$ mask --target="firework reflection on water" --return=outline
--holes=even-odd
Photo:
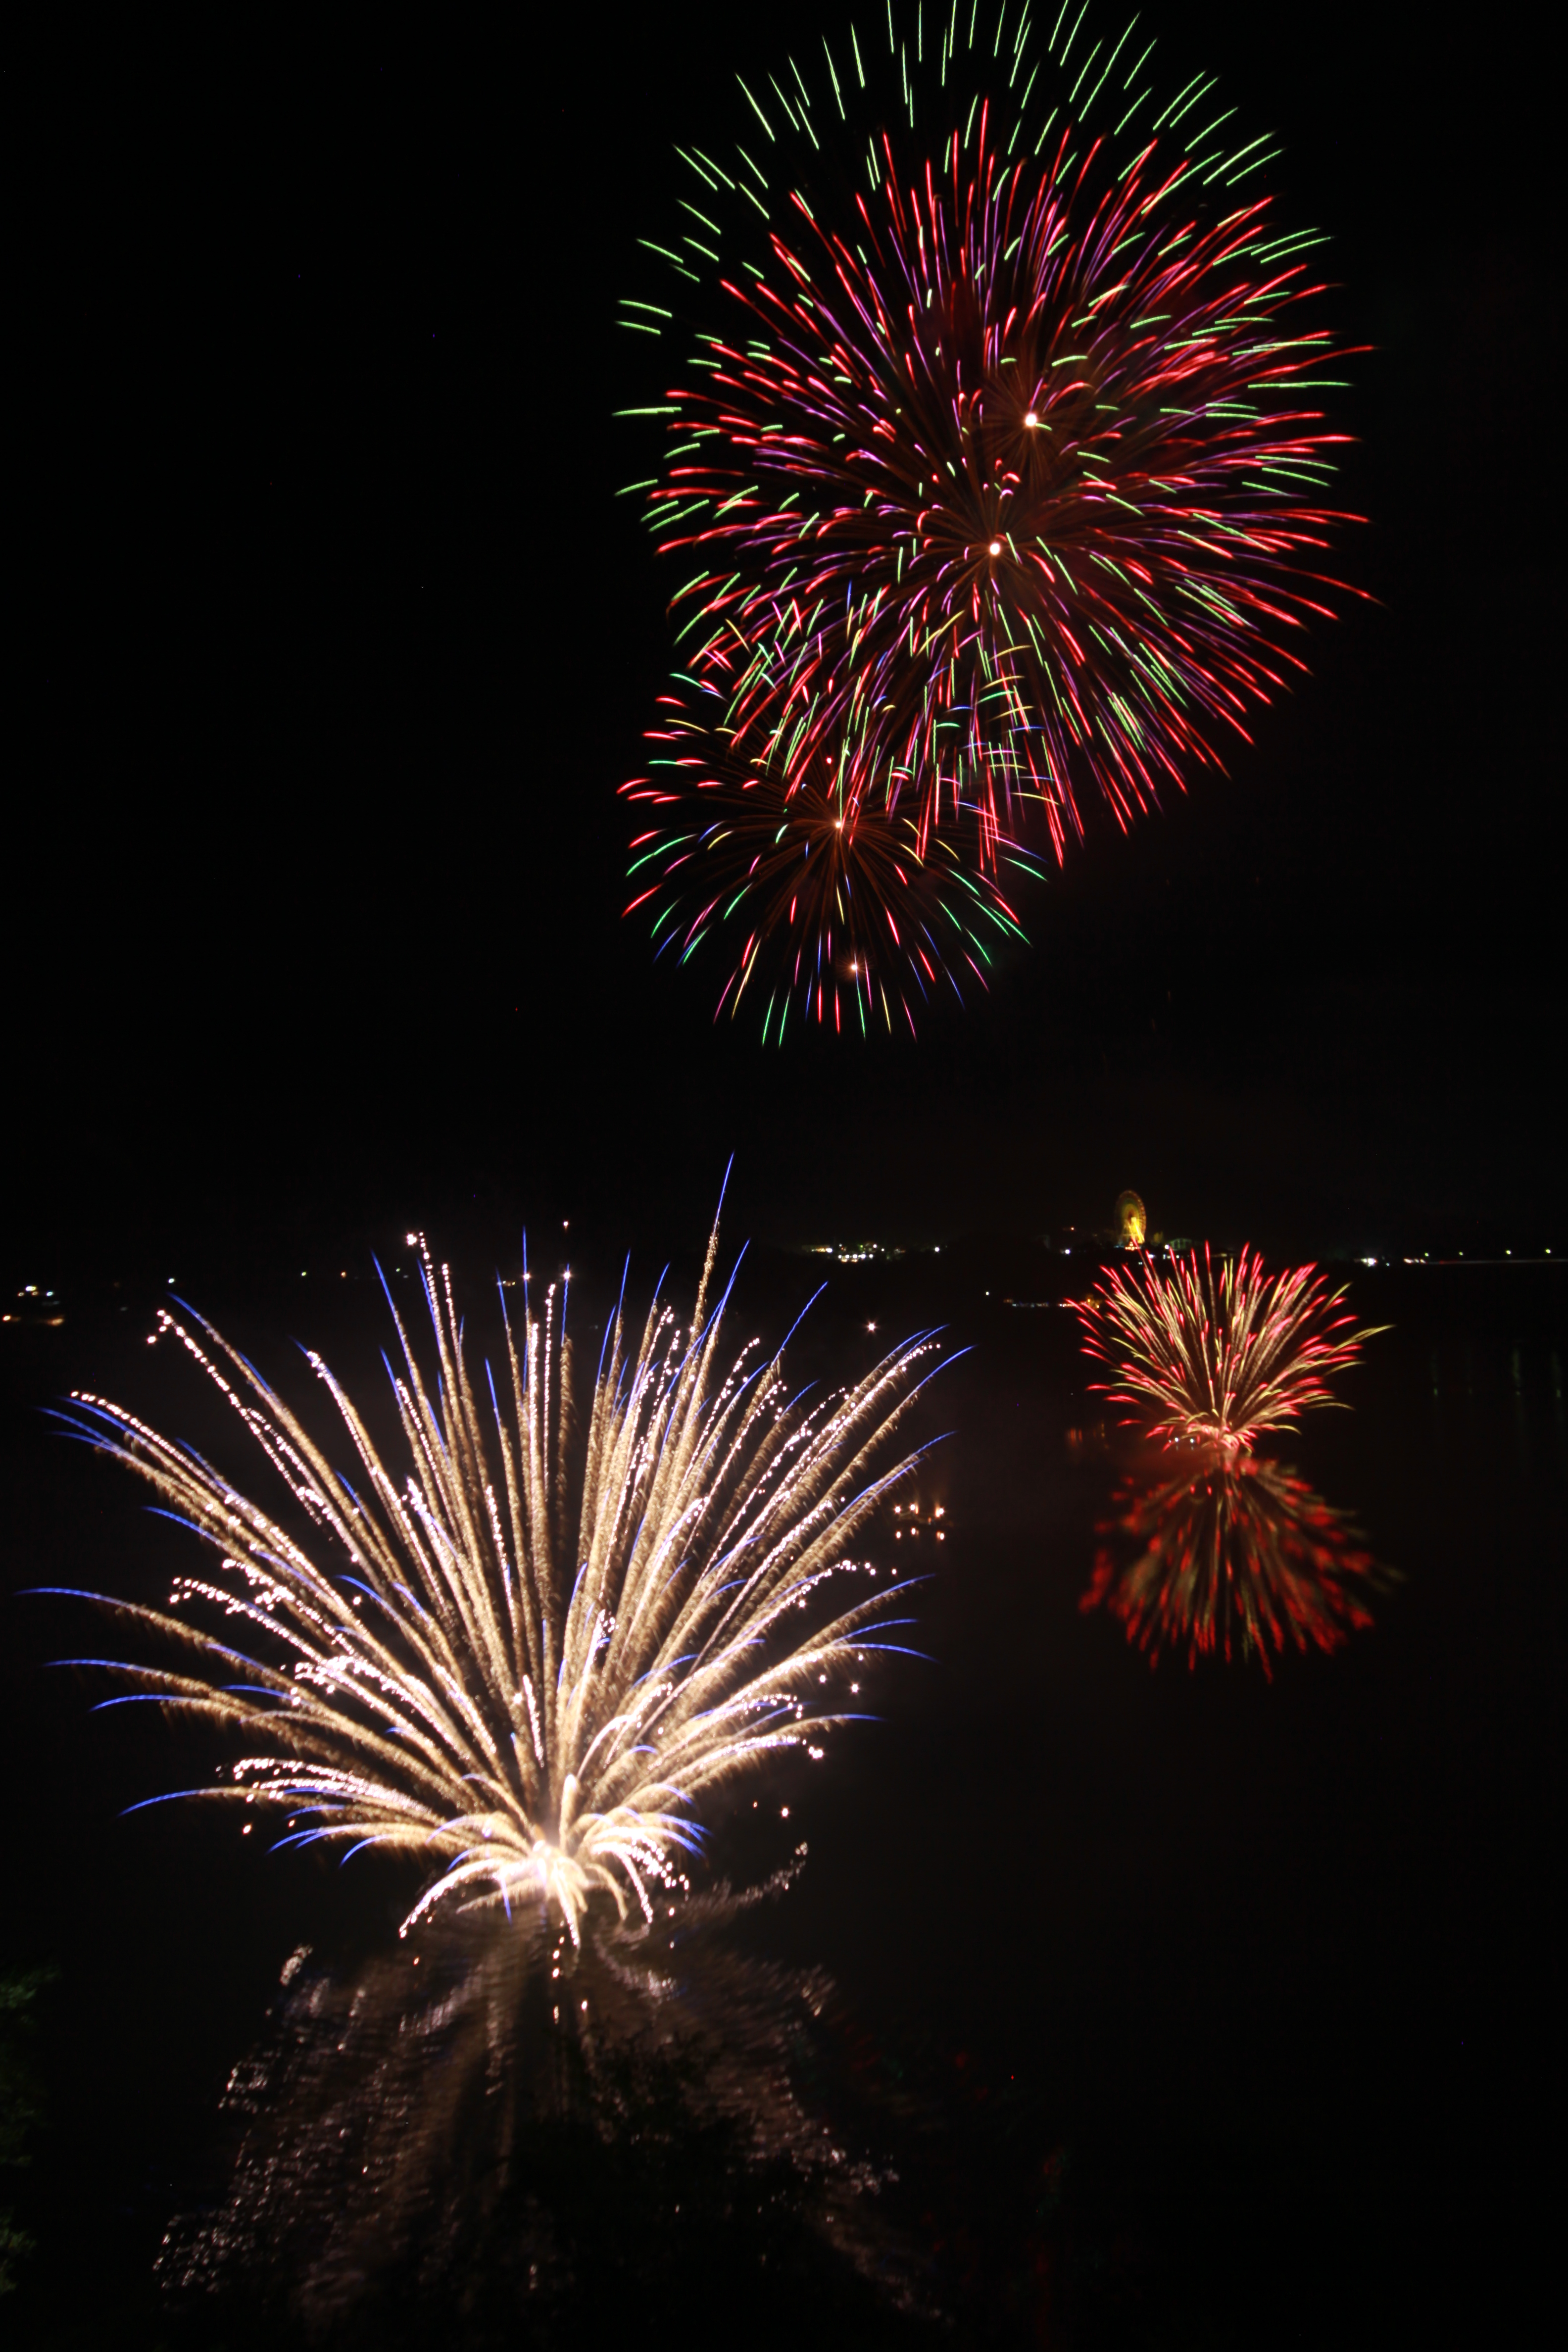
[[[1256,1657],[1271,1679],[1271,1653],[1335,1650],[1373,1622],[1369,1602],[1381,1574],[1350,1519],[1313,1491],[1293,1468],[1221,1444],[1163,1446],[1118,1485],[1109,1515],[1100,1524],[1095,1569],[1079,1607],[1107,1606],[1153,1664],[1164,1651],[1184,1652],[1190,1668],[1204,1655],[1242,1660]]]
[[[823,2091],[832,2063],[828,1979],[746,1958],[730,1932],[740,1911],[786,1886],[800,1864],[743,1896],[721,1886],[683,1906],[678,1926],[605,1929],[569,1954],[561,1980],[547,1977],[542,1920],[533,1944],[497,1923],[437,1919],[403,1948],[342,1975],[295,1954],[260,2048],[232,2077],[224,2105],[234,2139],[227,2183],[213,2208],[174,2222],[159,2266],[175,2306],[223,2309],[251,2294],[278,2305],[313,2336],[438,2310],[461,2327],[567,2327],[625,2315],[617,2300],[667,2290],[694,2312],[725,2288],[808,2280],[815,2294],[870,2312],[875,2296],[910,2306],[919,2300],[916,2263],[877,2203],[888,2174],[847,2147]]]

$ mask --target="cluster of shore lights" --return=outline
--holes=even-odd
[[[945,1517],[945,1507],[938,1505],[923,1518],[918,1502],[906,1506],[893,1505],[895,1517],[906,1517],[910,1524],[895,1530],[895,1540],[900,1540],[906,1532],[912,1538],[918,1535],[922,1525],[931,1526],[937,1541],[945,1540],[945,1530],[934,1524]]]

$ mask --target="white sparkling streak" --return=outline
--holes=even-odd
[[[141,1475],[212,1548],[216,1573],[174,1579],[171,1613],[97,1595],[103,1605],[195,1653],[195,1672],[129,1664],[115,1668],[139,1692],[220,1724],[261,1732],[270,1752],[245,1755],[210,1795],[286,1808],[294,1842],[377,1846],[436,1866],[402,1930],[441,1903],[500,1905],[559,1920],[577,1944],[595,1898],[652,1917],[649,1885],[679,1895],[705,1801],[734,1774],[837,1723],[828,1684],[900,1593],[892,1583],[791,1635],[784,1621],[833,1575],[860,1572],[845,1547],[915,1455],[874,1476],[868,1465],[920,1389],[912,1369],[932,1342],[921,1334],[843,1392],[808,1407],[789,1402],[778,1357],[743,1378],[752,1345],[715,1387],[722,1308],[709,1317],[716,1228],[689,1328],[655,1303],[633,1355],[617,1315],[582,1433],[572,1416],[572,1366],[553,1287],[537,1321],[524,1298],[521,1338],[505,1325],[505,1380],[472,1381],[448,1273],[419,1247],[438,1379],[429,1387],[395,1306],[401,1360],[392,1383],[408,1465],[401,1480],[386,1467],[356,1409],[318,1357],[308,1357],[352,1443],[367,1493],[358,1501],[294,1413],[208,1323],[158,1316],[234,1409],[319,1535],[320,1560],[198,1455],[108,1401],[77,1391],[83,1434]],[[258,1654],[233,1647],[200,1619],[216,1614]]]

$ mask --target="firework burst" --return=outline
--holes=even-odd
[[[759,973],[766,998],[762,1039],[781,1041],[792,1013],[836,1027],[903,1019],[914,1032],[916,1011],[940,983],[963,996],[960,973],[984,986],[996,943],[1025,935],[996,870],[1004,862],[1034,870],[1011,843],[995,843],[989,864],[974,860],[956,822],[921,831],[910,813],[888,806],[847,763],[813,750],[790,774],[772,766],[751,772],[686,703],[668,696],[658,739],[676,751],[682,772],[677,792],[651,780],[628,789],[665,820],[632,843],[635,908],[657,897],[657,950],[684,961],[725,926],[736,956],[715,1012],[734,1011]]]
[[[1105,1603],[1153,1664],[1165,1649],[1185,1650],[1189,1668],[1203,1655],[1258,1659],[1271,1677],[1270,1651],[1332,1651],[1373,1622],[1365,1599],[1374,1565],[1350,1522],[1287,1467],[1219,1444],[1166,1450],[1151,1475],[1130,1476],[1117,1492],[1111,1515],[1101,1526],[1094,1574],[1079,1605],[1086,1611]]]
[[[687,675],[715,694],[715,729],[741,761],[793,782],[814,756],[851,769],[863,800],[912,814],[921,845],[947,822],[963,824],[974,866],[987,867],[996,841],[1036,824],[1058,858],[1095,796],[1125,825],[1300,669],[1302,624],[1322,609],[1332,435],[1320,404],[1329,338],[1313,321],[1307,236],[1282,230],[1250,185],[1268,142],[1243,140],[1202,75],[1162,103],[1133,28],[1097,39],[1082,11],[1064,10],[1041,53],[1005,3],[994,19],[888,21],[889,52],[851,37],[847,56],[743,92],[750,130],[721,162],[693,149],[681,228],[655,250],[676,272],[667,302],[628,301],[624,323],[673,347],[694,326],[696,349],[659,407],[672,437],[659,474],[638,488],[659,545],[686,569],[673,604]]]
[[[721,1378],[718,1352],[727,1296],[710,1308],[716,1229],[689,1322],[656,1300],[634,1351],[617,1311],[605,1337],[584,1433],[574,1433],[565,1286],[504,1328],[500,1377],[470,1365],[448,1276],[419,1247],[437,1375],[431,1387],[395,1307],[400,1359],[391,1374],[406,1465],[395,1476],[350,1398],[312,1354],[356,1465],[352,1484],[267,1382],[205,1322],[158,1317],[234,1410],[289,1494],[289,1517],[279,1519],[198,1455],[100,1398],[77,1393],[79,1433],[138,1474],[211,1550],[206,1574],[175,1576],[167,1610],[83,1594],[195,1654],[191,1672],[105,1661],[144,1698],[239,1732],[251,1746],[222,1784],[197,1791],[242,1809],[286,1809],[292,1843],[391,1851],[432,1871],[401,1932],[434,1908],[496,1907],[576,1945],[592,1907],[626,1918],[683,1897],[704,1805],[734,1775],[785,1749],[820,1757],[829,1731],[853,1716],[864,1654],[879,1645],[899,1586],[822,1606],[832,1580],[876,1576],[845,1554],[856,1530],[907,1463],[873,1476],[868,1465],[917,1391],[912,1370],[930,1335],[897,1349],[854,1386],[814,1406],[788,1398],[780,1360],[747,1348]]]
[[[1167,1274],[1146,1255],[1110,1270],[1078,1306],[1087,1351],[1111,1368],[1115,1380],[1097,1384],[1110,1400],[1131,1406],[1153,1433],[1243,1449],[1259,1432],[1294,1423],[1304,1409],[1336,1403],[1327,1386],[1328,1376],[1354,1363],[1373,1328],[1353,1329],[1352,1316],[1338,1312],[1345,1289],[1331,1290],[1311,1266],[1265,1277],[1260,1259],[1245,1246],[1215,1274],[1206,1245],[1201,1260],[1194,1254],[1179,1257]]]

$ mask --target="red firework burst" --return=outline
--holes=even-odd
[[[1037,824],[1058,857],[1090,792],[1124,824],[1201,762],[1300,667],[1302,623],[1324,605],[1331,433],[1319,400],[1329,350],[1303,249],[1244,184],[1266,157],[1262,140],[1235,149],[1201,77],[1159,110],[1131,48],[1062,20],[1031,71],[1026,16],[1006,53],[1004,5],[994,41],[952,21],[924,53],[889,19],[889,58],[881,82],[859,52],[818,108],[803,75],[746,101],[766,135],[765,171],[742,143],[723,165],[695,151],[689,225],[668,247],[686,317],[692,281],[711,289],[689,367],[662,404],[673,441],[647,503],[659,545],[689,567],[674,603],[689,676],[719,696],[721,733],[739,761],[792,781],[813,758],[852,764],[866,803],[912,813],[921,839],[962,814],[974,863],[984,867],[997,838]],[[669,337],[681,324],[665,305],[630,303],[626,324]]]
[[[1308,1408],[1336,1403],[1326,1377],[1354,1363],[1373,1328],[1354,1329],[1351,1315],[1336,1311],[1344,1297],[1309,1265],[1266,1278],[1259,1257],[1245,1246],[1215,1272],[1206,1245],[1203,1255],[1180,1256],[1167,1273],[1146,1255],[1108,1271],[1078,1306],[1087,1351],[1111,1368],[1115,1380],[1095,1385],[1112,1401],[1130,1405],[1153,1433],[1241,1448],[1264,1430],[1291,1424]]]

